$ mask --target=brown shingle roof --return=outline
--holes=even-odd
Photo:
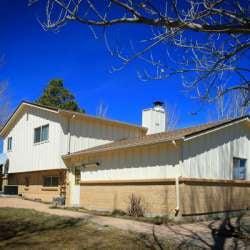
[[[223,126],[242,119],[249,118],[248,116],[240,117],[240,118],[217,122],[200,125],[171,131],[148,135],[142,137],[126,139],[120,140],[113,142],[94,147],[83,150],[67,155],[63,156],[64,159],[74,156],[93,153],[101,152],[119,149],[126,148],[134,147],[138,146],[158,143],[182,139],[204,132]]]

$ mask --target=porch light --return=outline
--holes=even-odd
[[[101,164],[98,162],[94,162],[96,163],[91,163],[83,164],[82,166],[87,168],[96,167],[97,167]]]

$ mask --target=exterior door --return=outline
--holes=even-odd
[[[81,172],[80,167],[75,167],[72,172],[73,172],[73,182],[71,188],[71,205],[76,207],[80,206],[80,178]]]

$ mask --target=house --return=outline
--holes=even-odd
[[[4,185],[17,185],[19,194],[30,199],[38,199],[49,202],[56,196],[65,196],[67,206],[80,206],[92,210],[112,211],[116,209],[127,210],[132,195],[140,198],[146,215],[177,215],[186,216],[245,209],[250,207],[250,133],[250,117],[246,116],[235,119],[165,132],[166,112],[161,102],[155,102],[154,107],[142,111],[142,126],[135,125],[88,115],[35,104],[27,102],[22,102],[2,129],[0,135],[4,140],[4,148],[3,152],[7,160],[1,163],[8,166],[4,176]]]

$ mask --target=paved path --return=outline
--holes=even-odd
[[[228,237],[229,238],[224,238],[218,237],[215,233],[222,223],[221,221],[214,221],[194,223],[187,224],[163,225],[152,225],[152,224],[123,219],[104,216],[100,216],[92,215],[85,213],[59,209],[50,209],[49,205],[45,204],[21,199],[21,198],[0,197],[0,207],[8,207],[19,208],[34,209],[37,211],[46,213],[54,215],[63,216],[82,219],[88,219],[93,222],[102,225],[106,225],[118,228],[124,230],[133,231],[139,233],[150,234],[152,235],[154,229],[155,235],[160,238],[175,239],[178,243],[182,244],[187,243],[192,243],[201,246],[205,248],[214,249],[220,249],[220,245],[224,245],[224,249],[233,249],[236,239]],[[242,241],[237,240],[238,247],[236,248],[248,249]]]

